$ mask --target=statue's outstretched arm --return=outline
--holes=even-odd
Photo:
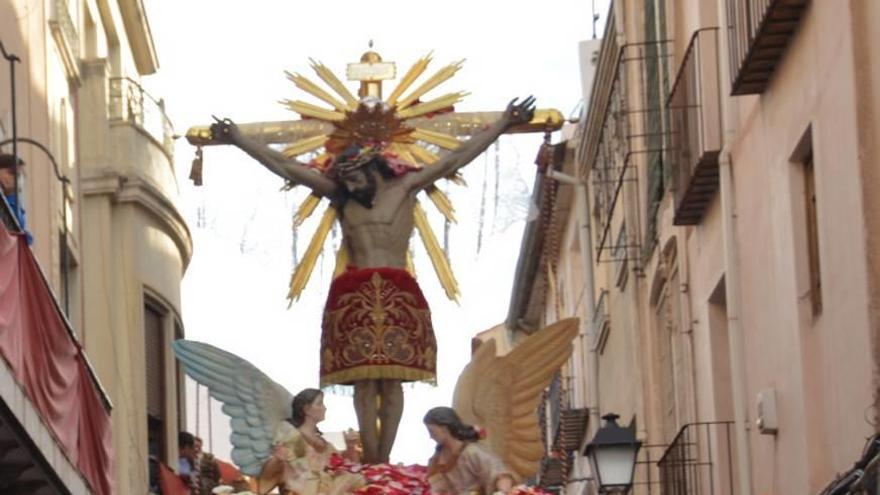
[[[409,174],[406,180],[411,181],[413,190],[419,190],[429,186],[441,178],[450,176],[469,163],[486,149],[503,133],[512,126],[529,122],[533,118],[535,97],[529,96],[520,103],[517,103],[518,97],[511,101],[500,119],[492,124],[486,129],[475,135],[455,150],[449,153],[435,163],[415,173]]]
[[[337,186],[335,182],[295,160],[289,159],[280,152],[241,133],[237,125],[229,119],[223,119],[212,125],[211,129],[215,140],[237,146],[274,173],[285,179],[308,187],[320,196],[331,197],[337,193]]]

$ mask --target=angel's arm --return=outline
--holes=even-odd
[[[278,151],[241,133],[237,125],[227,118],[212,125],[212,134],[217,141],[235,145],[277,175],[296,184],[302,184],[321,196],[332,197],[336,194],[338,188],[334,181],[310,169],[302,163],[288,158]]]
[[[514,484],[514,476],[512,471],[504,465],[500,459],[489,451],[475,445],[465,450],[459,460],[467,464],[467,468],[474,474],[486,491],[490,492],[499,491],[506,493],[512,489]]]
[[[511,101],[501,118],[432,165],[424,168],[420,171],[408,174],[405,180],[410,181],[411,188],[416,191],[426,188],[440,178],[451,176],[455,172],[469,163],[492,144],[495,140],[511,126],[528,122],[532,119],[534,112],[534,98],[530,96],[517,105],[517,98]]]

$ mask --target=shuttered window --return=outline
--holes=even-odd
[[[145,301],[144,310],[145,370],[149,454],[165,462],[163,445],[165,424],[165,407],[164,344],[164,323],[165,315],[153,304]]]

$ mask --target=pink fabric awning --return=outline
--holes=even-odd
[[[114,493],[114,470],[112,452],[111,422],[109,408],[104,402],[102,392],[94,381],[80,345],[71,335],[53,296],[23,235],[12,233],[0,224],[0,354],[12,370],[17,380],[72,464],[78,468],[96,495],[110,495]]]

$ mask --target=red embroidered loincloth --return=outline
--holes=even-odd
[[[351,384],[354,380],[371,379],[396,379],[404,381],[434,381],[436,374],[436,344],[427,303],[415,279],[405,270],[394,268],[374,268],[362,269],[350,268],[332,282],[324,312],[322,324],[320,386]]]

